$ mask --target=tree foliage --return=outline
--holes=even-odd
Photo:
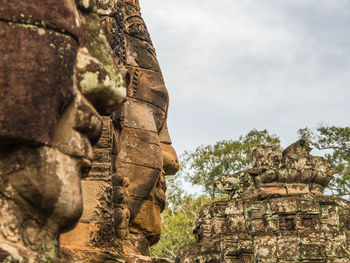
[[[177,177],[171,177],[167,179],[168,186],[168,190],[167,194],[168,198],[168,204],[162,215],[162,231],[161,238],[158,244],[152,247],[151,250],[152,255],[157,256],[175,259],[178,249],[182,246],[194,242],[194,238],[192,231],[195,217],[199,211],[200,207],[211,200],[207,196],[203,195],[197,198],[192,195],[185,192],[183,188],[181,188],[181,178]]]
[[[308,128],[300,129],[298,132],[301,138],[308,139],[313,147],[317,149],[325,152],[324,156],[333,164],[335,174],[333,179],[330,183],[329,188],[333,194],[341,197],[345,197],[349,198],[350,194],[350,127],[321,126],[315,130],[312,130]]]
[[[185,151],[183,155],[181,156],[182,168],[180,172],[185,178],[188,181],[195,185],[198,185],[203,187],[205,193],[209,195],[213,200],[218,193],[214,186],[215,180],[219,179],[222,174],[232,174],[238,171],[249,168],[252,162],[251,152],[260,144],[279,146],[280,142],[279,138],[275,135],[270,135],[267,130],[258,131],[254,129],[249,132],[245,136],[240,136],[238,140],[226,140],[220,141],[212,145],[204,145],[197,147],[195,151]]]

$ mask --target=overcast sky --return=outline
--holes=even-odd
[[[201,144],[211,144],[224,139],[235,139],[253,129],[267,129],[281,137],[283,147],[298,139],[296,131],[306,126],[313,128],[322,122],[330,125],[345,126],[350,125],[350,0],[140,0],[143,14],[154,44],[170,96],[170,104],[168,124],[175,148],[180,155],[184,150],[193,150]]]

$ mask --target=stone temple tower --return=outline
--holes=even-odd
[[[233,263],[265,263],[317,262],[342,263],[350,262],[350,202],[331,196],[326,196],[322,193],[332,177],[332,167],[330,163],[321,157],[310,156],[310,147],[306,141],[300,140],[287,148],[283,153],[276,148],[265,146],[260,146],[253,152],[253,168],[233,175],[224,176],[216,183],[218,188],[229,195],[228,200],[214,202],[202,208],[195,222],[194,232],[197,242],[180,248],[176,263],[214,263],[218,262]]]

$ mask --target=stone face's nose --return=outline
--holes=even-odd
[[[175,175],[176,173],[179,169],[179,163],[177,155],[175,149],[169,144],[161,143],[161,149],[163,157],[163,169],[165,173],[165,175]]]

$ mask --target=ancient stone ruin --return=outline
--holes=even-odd
[[[331,196],[326,196],[322,193],[332,177],[332,165],[323,158],[309,155],[310,149],[306,141],[300,140],[287,148],[283,153],[277,148],[266,146],[260,146],[253,152],[253,168],[233,175],[223,176],[221,180],[217,181],[217,187],[229,196],[228,200],[214,202],[202,207],[195,223],[194,232],[196,239],[196,243],[181,247],[176,263],[206,263],[225,262],[229,263],[250,262],[310,262],[350,262],[350,237],[349,233],[350,202]]]
[[[167,131],[166,121],[168,105],[168,95],[147,29],[141,17],[138,0],[109,1],[99,0],[69,0],[61,2],[49,0],[26,1],[22,0],[5,0],[0,3],[0,52],[2,56],[0,64],[0,203],[0,262],[34,262],[59,261],[59,255],[63,256],[62,262],[75,261],[83,262],[156,261],[149,256],[149,246],[158,242],[160,234],[160,214],[165,204],[165,187],[164,176],[174,174],[178,168],[178,160]],[[72,231],[60,237],[61,232]]]
[[[104,35],[97,15],[92,12],[93,7],[90,2],[69,0],[65,1],[41,0],[33,1],[5,0],[0,2],[0,53],[2,57],[0,64],[0,208],[0,262],[45,262],[58,261],[60,233],[71,229],[79,219],[83,210],[80,180],[88,175],[92,159],[92,144],[99,138],[102,127],[101,115],[110,114],[120,108],[126,95],[125,83],[107,39]]]
[[[61,236],[61,246],[63,254],[67,259],[81,259],[102,262],[119,259],[122,254],[130,261],[152,262],[148,248],[159,241],[161,230],[161,221],[160,214],[165,206],[165,175],[173,175],[178,169],[178,162],[176,153],[172,147],[166,124],[168,104],[168,96],[164,82],[146,26],[141,16],[138,1],[109,1],[103,4],[97,1],[97,13],[100,17],[103,29],[118,61],[118,65],[124,71],[127,85],[127,97],[121,109],[113,113],[112,118],[104,118],[104,130],[101,138],[94,149],[94,160],[91,173],[83,182],[82,186],[85,210],[79,224],[71,231]]]

